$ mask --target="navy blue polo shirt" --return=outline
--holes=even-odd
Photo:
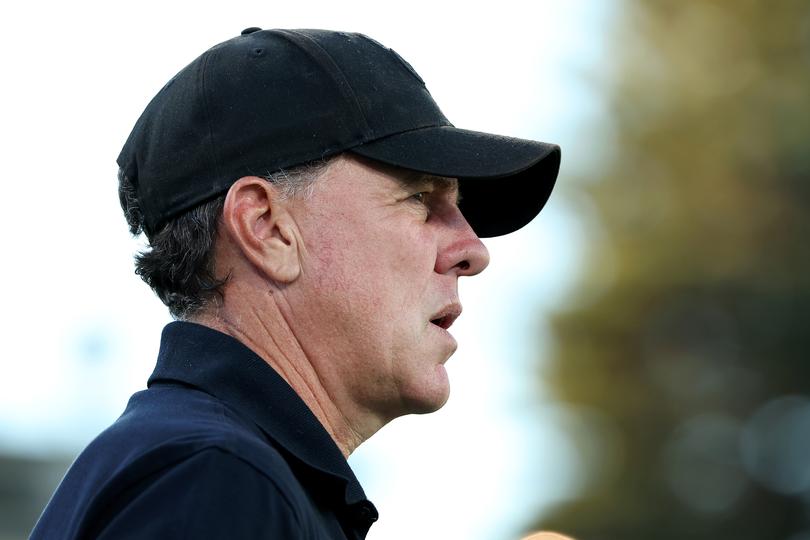
[[[234,338],[194,323],[173,322],[164,329],[156,368],[148,383],[148,389],[134,394],[121,417],[90,444],[74,462],[31,533],[33,539],[204,538],[253,539],[363,539],[378,515],[336,444],[299,396],[266,362]]]

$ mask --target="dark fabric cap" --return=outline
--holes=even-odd
[[[171,219],[205,201],[224,193],[238,178],[248,175],[264,175],[349,150],[381,162],[436,175],[459,178],[463,212],[478,236],[487,237],[510,233],[532,220],[547,201],[559,170],[560,148],[555,145],[458,129],[445,118],[414,69],[392,50],[361,34],[316,30],[261,30],[251,27],[240,36],[213,47],[183,69],[153,98],[136,124],[118,158],[118,164],[136,187],[145,222],[144,230],[150,237]]]

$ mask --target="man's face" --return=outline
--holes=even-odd
[[[444,364],[457,348],[456,342],[445,328],[460,314],[457,277],[480,273],[488,264],[489,254],[457,208],[458,192],[456,180],[431,177],[400,169],[382,168],[370,161],[348,156],[339,158],[318,181],[312,197],[293,203],[292,211],[300,229],[302,276],[284,293],[288,308],[287,318],[332,400],[344,409],[380,417],[385,422],[403,414],[435,411],[445,403],[449,394],[449,383]]]

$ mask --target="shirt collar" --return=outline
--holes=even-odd
[[[195,386],[219,399],[249,418],[290,457],[306,468],[305,477],[317,478],[321,490],[326,488],[348,505],[362,504],[376,517],[376,510],[366,498],[362,488],[337,445],[308,407],[282,377],[254,352],[233,337],[199,324],[177,321],[169,324],[164,328],[156,367],[148,382],[149,387],[157,381],[173,380]]]

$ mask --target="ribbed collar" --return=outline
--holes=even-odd
[[[178,381],[198,388],[226,403],[242,415],[250,419],[291,458],[306,468],[303,481],[317,482],[318,490],[322,493],[326,490],[330,497],[334,497],[347,506],[361,505],[371,522],[377,519],[377,511],[366,497],[361,486],[335,442],[307,406],[285,380],[254,352],[232,337],[202,325],[185,322],[172,322],[164,328],[156,367],[148,382],[149,386],[159,381]]]

